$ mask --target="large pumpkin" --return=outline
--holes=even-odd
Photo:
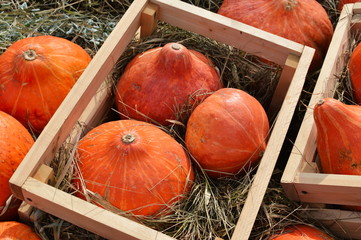
[[[348,67],[349,69],[349,73],[353,90],[353,94],[356,102],[361,105],[361,65],[360,67],[361,59],[361,44],[358,44],[351,54]]]
[[[183,45],[176,43],[169,43],[164,46],[149,50],[136,56],[127,66],[117,85],[116,100],[117,107],[120,112],[122,117],[126,116],[138,120],[147,121],[164,125],[169,125],[168,120],[177,120],[184,121],[187,115],[186,113],[193,109],[196,104],[207,96],[211,92],[219,89],[222,85],[219,75],[211,61],[202,54],[193,50],[189,50]]]
[[[91,59],[87,52],[82,48],[76,44],[68,40],[62,38],[51,36],[39,36],[22,39],[12,44],[0,57],[0,110],[9,113],[21,122],[25,127],[29,128],[35,133],[40,133],[52,116],[71,88],[87,66]]]
[[[259,160],[266,147],[266,140],[269,129],[269,124],[267,116],[261,104],[253,97],[247,93],[241,90],[232,88],[222,88],[211,95],[194,110],[190,116],[187,125],[185,138],[185,142],[188,149],[205,171],[212,177],[217,177],[230,176],[235,174],[255,163]]]
[[[25,127],[14,118],[6,113],[0,111],[0,180],[0,214],[5,207],[7,201],[11,195],[11,192],[9,186],[9,181],[14,172],[29,150],[34,142],[32,137]],[[8,220],[16,218],[17,208],[20,202],[13,200],[9,206],[7,212],[1,215],[0,220]]]
[[[9,240],[13,239],[16,240],[41,240],[41,238],[33,231],[31,227],[25,224],[19,222],[13,221],[6,221],[4,222],[0,222],[0,239]]]
[[[106,123],[93,129],[80,140],[77,148],[79,157],[80,171],[87,189],[99,194],[114,206],[122,210],[127,211],[139,216],[154,216],[164,209],[168,210],[168,206],[184,197],[189,189],[194,179],[194,175],[189,158],[181,145],[169,135],[157,127],[149,123],[133,120],[120,120]],[[79,178],[75,178],[75,185],[80,186]]]
[[[342,11],[343,7],[345,4],[349,4],[359,2],[361,2],[361,0],[340,0],[337,6],[337,9],[340,11]]]
[[[355,105],[347,105],[335,99],[330,98],[326,98],[319,101],[314,108],[314,117],[317,130],[317,146],[322,172],[332,174],[346,174],[357,175],[361,174],[361,164],[360,160],[361,156],[361,106]]]
[[[286,227],[281,233],[273,235],[269,240],[334,240],[334,238],[333,238],[324,232],[314,227],[308,226],[309,225],[296,224],[298,225],[294,225]]]
[[[220,14],[233,19],[288,39],[311,47],[317,49],[311,66],[311,72],[320,68],[332,37],[333,33],[333,29],[332,24],[324,8],[315,0],[224,0],[218,12]]]

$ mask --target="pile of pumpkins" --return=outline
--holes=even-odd
[[[257,99],[242,90],[226,87],[211,59],[203,54],[178,43],[173,42],[137,55],[127,66],[117,84],[115,95],[119,119],[99,125],[87,133],[78,143],[79,174],[74,177],[73,184],[78,189],[77,196],[85,199],[88,191],[99,194],[113,206],[137,216],[156,216],[171,211],[172,204],[187,197],[196,176],[194,168],[199,168],[212,178],[233,177],[240,175],[258,162],[266,148],[270,125],[265,111]],[[83,48],[67,40],[51,36],[39,36],[18,40],[0,56],[0,190],[0,211],[8,204],[11,194],[8,184],[9,179],[33,144],[35,139],[44,129],[47,123],[92,59]],[[314,71],[320,68],[333,33],[332,25],[323,7],[316,0],[242,0],[225,0],[217,13],[315,48],[316,52],[310,71]],[[326,134],[344,129],[346,122],[353,126],[352,135],[358,125],[361,109],[357,106],[346,106],[326,98],[315,107],[315,119],[320,132],[318,140],[320,157],[326,159],[330,152],[322,156],[322,151],[329,148],[331,140]],[[185,129],[184,143],[177,141],[163,129],[174,123],[184,125]],[[342,128],[337,126],[332,130],[333,119],[325,121],[326,116],[334,117],[337,113],[342,119]],[[302,226],[286,228],[285,232],[305,232]],[[358,152],[351,146],[344,146],[349,157]],[[335,141],[339,144],[344,135],[340,134]],[[355,169],[360,163],[352,163],[349,168]],[[325,237],[308,239],[332,239]],[[319,32],[311,34],[310,30]],[[346,140],[342,143],[356,141]],[[358,88],[355,82],[355,93]]]

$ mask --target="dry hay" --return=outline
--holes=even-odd
[[[10,1],[1,2],[0,15],[0,52],[4,51],[15,40],[29,36],[48,34],[66,38],[75,42],[87,49],[93,55],[98,50],[124,12],[132,1],[116,0],[100,1],[81,0],[77,1],[38,1],[21,3]],[[224,179],[217,181],[212,180],[197,170],[197,179],[188,199],[174,206],[175,213],[158,219],[145,219],[144,223],[160,231],[180,239],[212,239],[216,236],[226,239],[230,238],[236,224],[253,179],[253,172],[249,171],[244,177],[235,179]],[[224,82],[226,86],[242,89],[254,96],[267,108],[278,80],[279,68],[265,64],[241,51],[189,32],[161,23],[155,34],[141,41],[133,41],[117,63],[117,70],[113,75],[114,82],[118,79],[127,63],[137,54],[151,48],[161,46],[168,42],[178,42],[189,48],[197,50],[211,58],[220,71]],[[251,239],[267,239],[271,234],[289,224],[300,223],[317,224],[306,219],[304,209],[299,204],[289,201],[284,195],[279,183],[282,171],[276,169],[270,183],[252,233]],[[37,220],[34,224],[36,229],[44,239],[103,239],[99,236],[36,209]],[[70,183],[76,164],[74,160],[74,144],[66,143],[58,152],[52,164],[57,180],[56,187],[68,192],[74,191]],[[293,120],[293,124],[298,124],[303,115],[318,73],[308,77],[308,85],[303,93],[302,100],[297,111],[299,115]],[[183,0],[214,12],[219,8],[222,1]],[[178,125],[166,130],[180,141],[182,140],[184,128]],[[331,14],[338,14],[332,10],[336,3],[331,0],[322,2],[331,8]],[[289,143],[295,137],[291,134]],[[287,149],[283,149],[285,156],[287,156]]]

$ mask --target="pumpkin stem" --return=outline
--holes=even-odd
[[[30,49],[28,50],[24,52],[23,51],[23,56],[25,60],[30,61],[32,61],[36,59],[37,57],[36,51],[32,49]]]
[[[288,0],[284,1],[284,6],[286,11],[291,11],[297,6],[298,2],[297,0]]]
[[[122,137],[122,142],[126,144],[130,144],[134,142],[136,139],[136,137],[132,134],[129,133],[123,136]]]
[[[175,50],[180,50],[181,48],[181,46],[180,45],[176,43],[172,43],[171,46],[172,49]]]

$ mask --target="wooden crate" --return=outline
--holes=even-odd
[[[333,97],[337,86],[338,80],[347,64],[349,55],[351,50],[353,35],[360,31],[361,15],[361,3],[346,4],[341,13],[330,45],[309,104],[289,158],[281,180],[281,183],[287,196],[293,200],[305,203],[312,203],[311,206],[320,205],[321,209],[314,208],[309,211],[310,215],[319,220],[327,226],[338,236],[347,239],[351,238],[356,239],[361,239],[361,214],[356,212],[333,209],[327,204],[346,205],[361,205],[361,176],[354,176],[337,174],[328,174],[320,173],[316,142],[317,132],[313,116],[313,108],[320,99],[327,97]]]
[[[252,229],[284,140],[296,106],[298,102],[310,64],[314,54],[314,49],[288,40],[180,1],[164,0],[135,0],[102,46],[52,118],[10,180],[10,185],[14,196],[35,207],[95,233],[108,239],[174,239],[159,232],[82,200],[41,181],[33,177],[42,165],[49,165],[58,150],[73,131],[74,126],[79,122],[86,123],[90,128],[96,125],[104,114],[104,110],[110,106],[111,87],[105,79],[140,27],[141,35],[150,34],[156,26],[158,20],[162,21],[240,49],[246,52],[269,60],[283,66],[283,69],[268,112],[272,116],[277,115],[268,144],[259,166],[245,204],[231,239],[248,239]]]

